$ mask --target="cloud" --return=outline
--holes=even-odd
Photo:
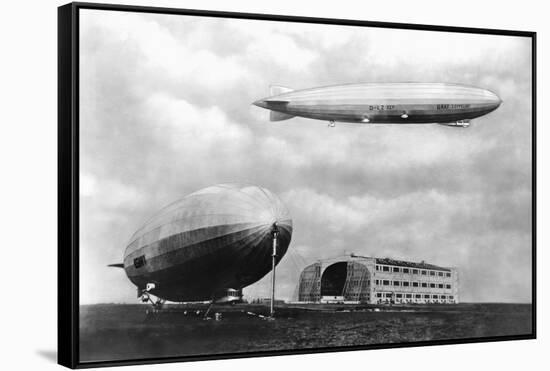
[[[121,45],[126,49],[131,49],[135,57],[140,58],[139,62],[144,71],[150,71],[163,78],[168,78],[181,85],[196,84],[208,89],[221,89],[238,81],[247,75],[245,68],[232,57],[222,57],[215,54],[212,50],[201,48],[190,49],[187,44],[175,38],[171,31],[165,27],[154,17],[147,17],[136,13],[122,12],[104,12],[101,17],[83,17],[83,32],[93,34],[97,32],[97,37],[108,44],[100,46]]]
[[[271,33],[260,39],[257,39],[249,45],[247,49],[248,57],[252,58],[260,63],[267,64],[276,64],[284,68],[300,71],[308,67],[311,62],[317,58],[316,54],[309,50],[300,48],[290,37],[274,33]],[[266,45],[270,46],[266,49]]]
[[[199,158],[218,148],[220,144],[231,145],[234,152],[243,146],[247,146],[252,136],[248,129],[230,122],[224,112],[217,107],[199,108],[182,99],[176,99],[163,93],[154,93],[144,101],[144,117],[149,127],[150,132],[164,140],[166,137],[166,133],[170,133],[171,143],[176,150],[183,150],[187,153]]]

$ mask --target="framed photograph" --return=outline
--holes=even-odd
[[[71,3],[59,8],[59,186],[59,364],[73,368],[494,341],[536,338],[535,239],[536,36],[535,32],[387,23],[351,20],[81,3]]]

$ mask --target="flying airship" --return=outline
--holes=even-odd
[[[178,302],[205,301],[220,303],[241,299],[243,288],[259,280],[272,270],[287,251],[292,236],[292,222],[289,212],[280,199],[266,188],[245,184],[221,184],[205,188],[190,194],[160,210],[133,234],[124,252],[123,263],[110,265],[124,269],[130,281],[137,287],[138,295],[145,302],[151,302],[155,308],[160,308],[166,300]],[[276,253],[273,252],[273,235],[276,231]]]
[[[471,119],[485,115],[498,108],[502,101],[496,94],[488,90],[460,84],[440,83],[414,83],[368,83],[337,85],[298,90],[273,85],[270,90],[271,96],[254,102],[254,105],[270,110],[270,121],[282,121],[296,116],[313,119],[328,121],[330,126],[335,126],[335,122],[345,122],[365,124],[385,123],[394,124],[438,124],[457,127],[469,127]]]

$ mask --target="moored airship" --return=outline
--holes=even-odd
[[[159,306],[166,300],[181,302],[199,301],[226,302],[240,299],[243,288],[259,280],[272,270],[272,264],[277,264],[287,251],[292,236],[292,222],[289,212],[280,199],[266,188],[245,184],[220,184],[196,191],[163,208],[133,234],[124,253],[123,263],[111,265],[123,267],[130,281],[137,286],[138,294],[144,302],[148,301]],[[273,258],[273,235],[276,231],[276,256]]]
[[[255,101],[254,105],[270,110],[270,121],[280,121],[289,119],[297,116],[307,118],[328,121],[330,126],[334,126],[335,122],[345,122],[367,124],[385,123],[394,124],[438,124],[461,127],[468,127],[471,119],[485,115],[498,108],[502,101],[496,94],[488,90],[460,84],[440,83],[360,83],[320,87],[298,90],[277,86],[271,86],[271,96]]]

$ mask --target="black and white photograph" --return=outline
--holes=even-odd
[[[213,14],[206,12],[169,13],[84,6],[78,9],[78,188],[77,352],[80,365],[158,359],[192,359],[281,354],[534,338],[534,90],[533,36],[526,32],[441,29],[360,23]]]

